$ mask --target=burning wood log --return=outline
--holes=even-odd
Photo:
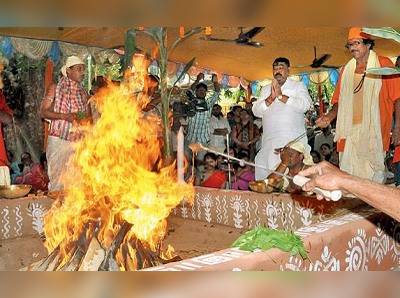
[[[107,249],[104,260],[98,269],[100,271],[104,271],[111,270],[112,267],[115,267],[116,262],[115,259],[116,254],[129,230],[132,228],[132,224],[128,223],[129,222],[124,221],[121,225],[117,235],[116,236],[111,244],[109,249]]]
[[[106,253],[105,249],[102,247],[98,240],[96,234],[92,239],[90,243],[87,251],[82,261],[82,263],[78,270],[79,271],[97,271],[104,260]]]
[[[87,223],[84,229],[76,242],[72,242],[76,245],[74,245],[74,249],[72,253],[70,258],[66,264],[59,269],[61,271],[73,271],[77,270],[82,260],[85,255],[87,249],[87,245],[88,241],[87,237],[88,237],[90,241],[93,236],[89,235],[87,235],[87,231],[90,225],[90,223],[91,222]]]

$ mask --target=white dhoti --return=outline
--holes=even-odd
[[[255,163],[262,166],[272,170],[281,162],[280,155],[275,153],[275,149],[282,148],[299,135],[293,135],[282,137],[277,137],[272,139],[268,139],[263,143],[263,147],[258,153],[255,158]],[[270,173],[269,171],[255,167],[255,179],[260,180],[265,179]],[[299,141],[299,142],[303,143],[305,147],[308,154],[310,153],[310,147],[307,142],[307,138],[306,136]]]
[[[358,125],[353,125],[353,132],[351,136],[347,138],[344,150],[342,154],[340,154],[340,169],[352,175],[362,178],[375,181],[375,182],[382,183],[385,178],[385,170],[384,159],[386,155],[384,151],[377,152],[378,149],[367,152],[369,154],[359,154],[365,150],[359,147],[365,146],[364,139],[368,137],[368,135],[361,135],[361,124]]]
[[[46,154],[48,167],[49,185],[49,191],[59,191],[64,189],[64,185],[60,179],[62,173],[66,171],[68,162],[70,158],[74,153],[73,142],[72,142],[52,136],[48,137]]]

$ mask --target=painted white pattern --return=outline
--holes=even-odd
[[[308,226],[312,224],[312,211],[310,208],[310,203],[308,199],[307,202],[306,201],[305,206],[300,206],[296,207],[296,210],[300,216],[303,226]]]
[[[293,210],[294,211],[293,203],[291,201],[288,205],[287,203],[287,208],[288,212],[285,212],[289,215],[288,216],[290,223],[289,225],[290,229],[294,229],[296,228],[295,225]]]
[[[235,227],[236,228],[243,228],[243,226],[242,221],[243,223],[242,214],[241,214],[244,210],[244,208],[242,200],[240,195],[236,195],[231,198],[231,207],[234,211],[233,215],[233,219]]]
[[[258,202],[259,201],[255,200],[253,205],[254,205],[255,221],[255,227],[259,226],[261,223],[260,213],[259,211]]]
[[[199,193],[196,193],[196,196],[191,209],[192,217],[194,219],[196,219],[196,205],[199,195]]]
[[[399,266],[400,264],[400,223],[394,220],[392,220],[393,229],[392,240],[393,238],[393,243],[391,247],[391,249],[393,252],[392,256],[392,260],[395,260]]]
[[[224,196],[222,201],[223,203],[223,214],[224,224],[227,225],[229,224],[228,210],[228,206],[226,198],[226,196]]]
[[[201,217],[201,200],[200,195],[199,193],[196,197],[197,211],[197,217],[200,221]]]
[[[250,230],[252,227],[252,218],[250,210],[250,200],[248,197],[245,201],[245,206],[246,220],[247,226]]]
[[[217,223],[221,223],[222,221],[222,215],[221,204],[219,195],[215,197],[216,205],[217,221]]]
[[[385,234],[383,230],[382,231],[381,226],[378,222],[376,230],[377,237],[373,236],[371,237],[370,242],[370,255],[371,259],[375,257],[376,261],[379,266],[383,259],[385,255],[387,255],[390,249],[389,240],[389,236]]]
[[[324,246],[323,251],[321,254],[321,261],[319,260],[315,261],[314,263],[310,264],[309,271],[340,271],[340,260],[339,260],[334,257],[332,257],[332,253],[329,250],[328,246]]]
[[[211,207],[213,206],[213,202],[212,198],[210,194],[203,194],[201,200],[201,204],[204,209],[205,213],[205,217],[206,221],[210,223],[212,221],[211,214]]]
[[[267,217],[268,227],[272,229],[278,229],[279,227],[278,223],[277,222],[279,213],[277,204],[279,204],[274,200],[267,200],[266,198],[263,213],[268,216]]]
[[[42,205],[38,203],[31,203],[26,210],[29,216],[32,217],[32,221],[33,229],[36,230],[40,235],[43,231],[44,222],[43,219],[43,214],[47,211],[45,207]]]
[[[188,210],[186,206],[186,200],[182,200],[181,205],[181,213],[183,218],[187,218],[189,217],[188,212]]]
[[[282,200],[281,199],[280,204],[282,212],[280,218],[281,218],[282,228],[287,231],[288,229],[289,231],[288,222],[288,215],[285,209],[286,209],[284,204]]]
[[[7,239],[9,238],[10,226],[10,221],[9,214],[10,212],[7,205],[3,210],[2,213],[2,230],[1,228],[2,235],[2,239]]]
[[[13,210],[14,214],[15,214],[16,222],[16,226],[14,228],[15,236],[22,236],[22,231],[21,233],[22,227],[22,223],[23,219],[22,214],[20,208],[20,206],[16,206]]]
[[[283,271],[305,271],[308,269],[304,266],[303,265],[303,260],[296,257],[290,256],[289,259],[288,263],[287,263],[284,265],[280,265],[280,270]]]
[[[348,243],[349,249],[346,250],[346,254],[349,256],[344,260],[348,265],[345,271],[368,271],[368,265],[367,265],[369,261],[367,257],[368,253],[366,242],[366,234],[365,230],[359,229],[357,231],[357,236],[353,237]]]
[[[205,255],[191,259],[191,261],[196,262],[207,265],[215,265],[227,262],[232,261],[232,258],[230,257],[220,255],[210,254],[209,255]]]

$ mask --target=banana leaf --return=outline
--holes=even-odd
[[[375,75],[395,75],[400,74],[400,68],[394,67],[385,67],[381,68],[375,68],[367,69],[366,72],[367,73]]]
[[[123,72],[125,72],[125,71],[130,65],[135,52],[135,47],[136,31],[135,29],[131,29],[127,31],[125,37],[125,51],[123,67]]]
[[[399,43],[400,43],[400,32],[390,27],[383,27],[379,28],[362,28],[362,31],[366,33],[374,36],[383,38],[388,39],[392,39]]]
[[[186,65],[181,73],[173,85],[173,87],[178,83],[180,79],[184,76],[193,64],[194,64],[196,57],[195,57],[187,64]]]
[[[230,247],[239,247],[240,250],[250,251],[254,251],[257,249],[264,250],[262,251],[268,250],[274,247],[286,252],[290,252],[290,256],[295,256],[299,253],[302,258],[305,259],[307,258],[307,253],[305,249],[302,241],[300,237],[292,232],[281,230],[276,230],[264,228],[262,226],[258,226],[258,227],[246,233],[242,236],[237,239]]]

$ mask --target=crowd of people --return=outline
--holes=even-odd
[[[358,28],[351,28],[346,46],[352,59],[343,67],[331,103],[324,103],[324,114],[319,116],[313,105],[305,83],[290,79],[290,60],[283,57],[276,58],[272,66],[274,76],[270,85],[263,87],[258,98],[254,98],[244,106],[234,105],[225,116],[222,112],[222,108],[218,103],[221,87],[215,74],[207,81],[203,73],[199,74],[184,97],[189,97],[188,104],[179,98],[170,104],[174,118],[172,130],[175,134],[183,125],[185,137],[185,154],[194,174],[194,185],[206,187],[249,190],[249,182],[276,177],[278,172],[292,177],[300,173],[309,174],[316,171],[323,176],[323,169],[331,175],[336,174],[342,177],[348,177],[332,170],[332,166],[358,178],[399,186],[400,182],[400,95],[400,78],[395,76],[374,77],[365,73],[366,68],[393,66],[389,58],[378,56],[373,50],[375,42]],[[64,189],[60,176],[73,152],[73,143],[82,138],[82,133],[71,129],[72,123],[80,120],[82,113],[87,118],[98,117],[94,108],[88,101],[90,95],[81,87],[85,74],[85,65],[81,58],[70,56],[61,70],[62,76],[58,82],[50,85],[45,94],[40,111],[40,117],[51,120],[46,152],[41,158],[40,163],[34,164],[27,151],[17,160],[9,151],[7,157],[2,139],[0,143],[0,162],[10,167],[13,184],[32,184],[35,191],[55,191]],[[145,92],[151,99],[149,105],[142,110],[144,114],[152,113],[161,117],[161,98],[158,88],[159,77],[147,76],[151,86]],[[0,96],[0,122],[8,125],[12,120],[12,112],[6,105],[4,96]],[[190,143],[198,143],[212,151],[190,152]],[[310,185],[325,188],[320,179],[315,178],[302,189],[311,190]],[[100,79],[98,84],[94,84],[92,95],[107,85]],[[287,181],[284,189],[300,189],[291,181]],[[246,162],[242,163],[225,157],[218,153],[228,154]],[[256,163],[255,168],[247,162]],[[399,58],[395,65],[400,66]]]

